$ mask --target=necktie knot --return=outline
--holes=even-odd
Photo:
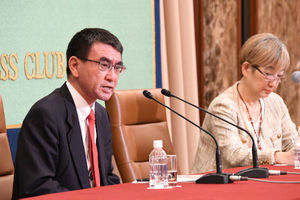
[[[92,120],[95,121],[95,115],[93,109],[91,109],[90,114],[88,116],[88,120]]]

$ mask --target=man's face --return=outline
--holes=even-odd
[[[79,62],[77,70],[78,72],[77,83],[79,87],[80,93],[89,104],[93,103],[97,99],[105,101],[109,100],[117,85],[119,74],[115,72],[114,67],[107,71],[100,70],[98,63],[88,61],[80,60],[79,58]],[[120,52],[119,52],[111,46],[100,42],[95,42],[91,47],[89,53],[86,58],[92,60],[96,61],[105,60],[110,63],[114,66],[114,65],[122,63],[122,57]]]

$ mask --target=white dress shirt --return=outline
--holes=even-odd
[[[67,81],[66,84],[69,90],[74,101],[78,116],[81,132],[83,144],[86,157],[87,167],[90,174],[91,168],[91,166],[89,152],[90,152],[89,145],[88,123],[88,122],[87,118],[92,108],[95,114],[95,102],[91,107],[86,101],[79,93],[71,84],[71,83]],[[96,143],[97,136],[96,132],[96,128],[94,127],[95,136],[94,137],[95,141],[94,142]]]

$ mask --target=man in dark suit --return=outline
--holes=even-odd
[[[85,29],[75,34],[68,45],[67,54],[67,81],[59,88],[33,105],[23,122],[18,141],[18,147],[16,156],[14,184],[13,189],[13,199],[51,193],[115,184],[120,183],[118,176],[112,173],[112,147],[111,128],[108,113],[96,100],[98,99],[106,101],[110,98],[118,82],[119,75],[125,68],[122,62],[123,47],[117,37],[103,29],[95,28],[91,29]],[[95,125],[88,120],[91,113],[95,113]],[[92,151],[92,147],[96,147],[95,155]],[[99,181],[98,186],[96,182],[97,176]],[[92,160],[93,157],[98,159]]]

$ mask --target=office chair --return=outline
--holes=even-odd
[[[174,154],[173,146],[171,142],[167,124],[165,108],[153,101],[143,96],[143,89],[139,89],[135,90],[123,90],[115,91],[110,100],[105,103],[111,119],[112,131],[112,140],[114,154],[116,161],[123,183],[131,182],[137,179],[145,178],[149,178],[149,155],[153,148],[153,140],[159,139],[163,140],[163,148],[167,154]],[[159,89],[149,89],[155,98],[164,103],[164,98]]]
[[[9,145],[7,136],[5,118],[3,104],[1,96],[0,97],[0,199],[3,200],[10,200],[12,196],[13,179],[14,173],[14,168]]]

